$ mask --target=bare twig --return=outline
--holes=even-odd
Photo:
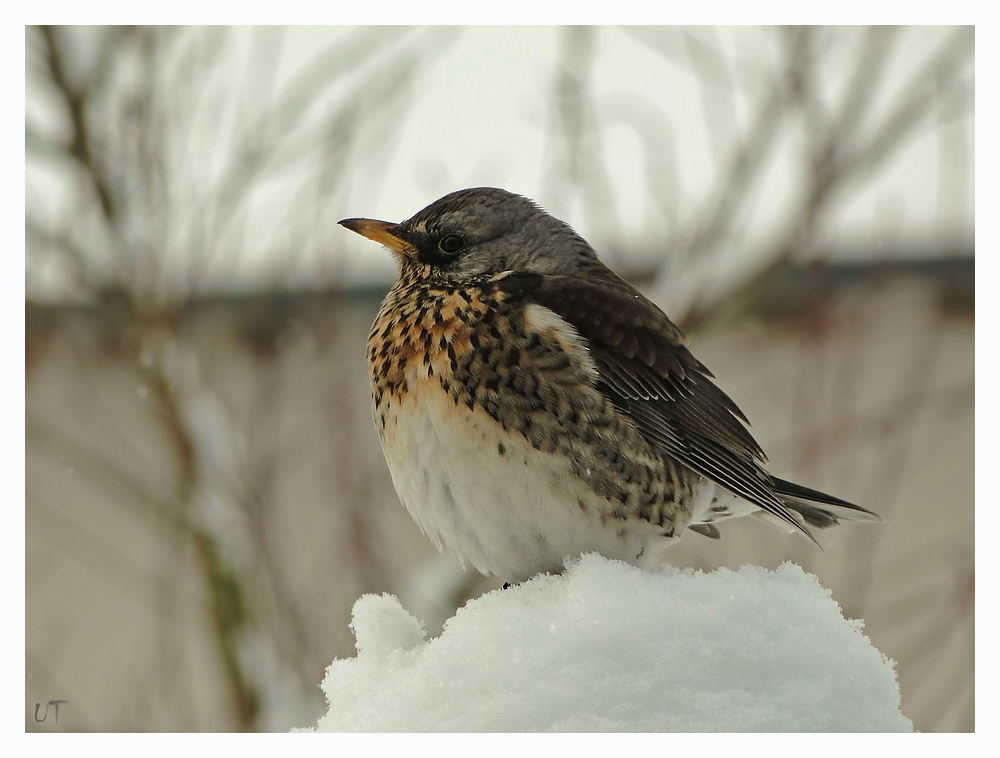
[[[51,80],[62,97],[67,110],[72,128],[72,135],[68,149],[69,153],[83,168],[100,202],[105,217],[113,224],[116,217],[116,206],[108,179],[93,153],[91,132],[87,109],[89,90],[75,88],[69,79],[62,49],[55,29],[50,26],[42,26],[40,30],[45,44],[44,48]]]

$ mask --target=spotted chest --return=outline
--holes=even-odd
[[[500,316],[502,301],[495,287],[482,287],[472,295],[470,289],[422,284],[397,284],[386,299],[372,328],[368,342],[368,361],[376,411],[385,403],[399,403],[410,400],[427,389],[420,383],[429,381],[449,392],[453,390],[451,379],[469,367],[474,351],[502,342],[503,335],[497,322],[509,320],[509,316]],[[385,430],[386,420],[377,416],[381,433]],[[455,396],[461,395],[461,387],[454,386]]]
[[[375,422],[399,498],[432,541],[485,572],[519,581],[525,571],[558,571],[564,556],[594,550],[635,563],[653,540],[660,543],[690,517],[681,504],[690,501],[692,482],[650,447],[596,387],[598,376],[583,339],[564,321],[547,309],[508,295],[499,276],[459,287],[423,281],[398,282],[386,299],[370,334],[368,348]]]

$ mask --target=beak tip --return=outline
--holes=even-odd
[[[398,225],[388,222],[364,218],[346,218],[337,223],[342,226],[369,239],[384,245],[397,252],[401,252],[411,248],[411,244],[399,235]]]

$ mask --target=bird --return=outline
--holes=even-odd
[[[526,197],[497,188],[479,187],[451,192],[399,224],[367,218],[345,218],[339,224],[390,249],[400,273],[383,302],[369,334],[367,353],[375,425],[398,498],[441,553],[450,552],[462,563],[514,585],[542,573],[561,574],[568,558],[593,552],[652,571],[662,565],[662,552],[689,530],[718,539],[720,520],[759,513],[817,543],[809,527],[828,528],[841,520],[878,521],[881,517],[855,504],[767,474],[765,454],[751,434],[746,416],[714,382],[712,373],[689,351],[684,333],[657,306],[604,264],[584,237]]]

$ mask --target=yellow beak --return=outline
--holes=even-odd
[[[399,253],[413,250],[413,246],[408,242],[400,237],[397,224],[378,220],[362,218],[342,219],[339,224],[367,238],[387,246],[393,251]]]

